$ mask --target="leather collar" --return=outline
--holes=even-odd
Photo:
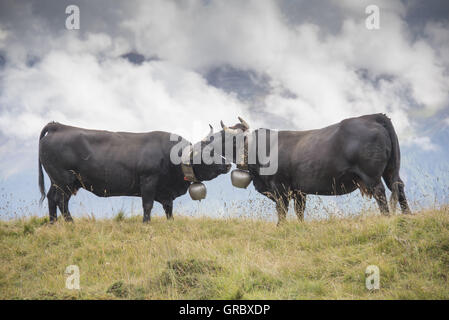
[[[185,181],[194,182],[198,182],[194,172],[191,160],[192,158],[193,147],[190,143],[189,145],[185,147],[182,151],[181,164],[181,168],[184,175],[184,179]]]
[[[248,148],[249,142],[251,135],[251,134],[248,129],[247,131],[244,132],[244,144],[243,148],[244,148],[243,152],[241,155],[240,159],[235,159],[237,160],[236,163],[237,168],[243,170],[248,170]]]

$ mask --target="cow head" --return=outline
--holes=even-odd
[[[210,125],[210,131],[208,135],[199,142],[194,145],[193,144],[191,156],[192,159],[191,164],[196,180],[201,181],[206,181],[211,180],[222,174],[225,174],[229,172],[231,168],[231,164],[226,162],[225,158],[221,156],[221,154],[215,152],[212,142],[214,141],[213,127]],[[194,161],[194,158],[199,156],[200,161]]]
[[[217,141],[214,144],[215,148],[220,148],[222,156],[228,161],[235,163],[238,169],[254,172],[261,175],[271,175],[277,172],[278,166],[278,131],[261,128],[250,132],[249,126],[246,121],[239,117],[240,122],[231,127],[227,127],[222,121],[221,124],[223,130],[218,133]]]
[[[241,134],[249,130],[249,126],[245,120],[244,120],[240,117],[238,117],[240,123],[238,123],[231,127],[227,127],[223,122],[224,121],[220,121],[221,126],[224,132],[233,135]]]
[[[222,121],[220,122],[222,129],[219,133],[219,142],[216,143],[221,143],[222,154],[225,158],[234,163],[238,162],[236,158],[238,154],[237,149],[239,148],[243,148],[243,142],[245,138],[245,135],[249,133],[250,128],[247,122],[240,117],[238,117],[239,123],[236,124],[230,127],[226,126]],[[233,148],[233,150],[229,150],[229,148]]]

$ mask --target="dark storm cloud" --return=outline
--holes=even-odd
[[[310,23],[318,25],[327,32],[334,34],[340,31],[345,15],[344,9],[328,0],[314,0],[312,6],[311,1],[305,0],[296,1],[286,0],[279,0],[279,4],[282,12],[289,24],[296,25],[303,23]]]
[[[251,70],[240,70],[227,65],[213,68],[207,72],[206,77],[208,83],[218,88],[221,88],[227,92],[235,92],[241,100],[250,100],[255,97],[262,95],[266,95],[270,91],[269,78],[266,76],[257,74],[257,73]]]
[[[121,57],[126,59],[130,62],[137,65],[141,65],[146,59],[145,56],[135,52],[130,52],[128,53],[121,56]]]
[[[424,27],[426,23],[433,22],[449,22],[449,1],[439,0],[428,0],[424,1],[416,0],[408,0],[404,2],[407,7],[407,11],[405,17],[405,21],[417,32]]]
[[[127,8],[132,8],[134,1],[104,0],[91,1],[85,0],[60,0],[56,1],[52,0],[26,0],[22,1],[4,0],[0,4],[0,21],[13,29],[20,34],[24,34],[33,31],[30,27],[30,18],[36,19],[42,22],[45,26],[45,30],[40,30],[55,34],[65,30],[65,22],[68,15],[64,12],[69,5],[77,5],[82,13],[81,18],[81,32],[100,32],[116,34],[120,28],[119,23],[127,13]]]
[[[5,59],[4,53],[0,52],[0,68],[4,66],[6,62],[6,57]]]
[[[70,5],[77,5],[82,11],[81,21],[82,27],[80,32],[102,32],[110,34],[118,34],[124,32],[120,25],[123,18],[133,13],[133,8],[138,7],[138,1],[102,0],[93,1],[83,0],[61,0],[57,1],[51,0],[25,0],[21,1],[9,0],[2,0],[0,4],[0,22],[12,28],[18,33],[23,34],[31,31],[29,21],[30,14],[44,22],[46,26],[45,32],[56,33],[64,29],[66,16],[65,8]],[[334,33],[338,32],[344,19],[348,17],[348,10],[334,1],[324,0],[309,1],[305,0],[296,1],[278,0],[279,7],[287,22],[296,25],[304,23],[310,23],[318,25],[327,32]],[[405,20],[415,32],[419,32],[429,21],[448,21],[449,13],[449,2],[441,0],[430,0],[426,1],[414,0],[401,0],[406,7]],[[361,19],[366,17],[364,11],[365,6],[364,2],[353,2],[353,6]],[[212,1],[203,1],[203,6],[208,6]]]

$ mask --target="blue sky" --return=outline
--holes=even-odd
[[[191,1],[187,2],[157,1],[5,1],[0,2],[0,217],[45,213],[46,207],[38,208],[37,165],[38,134],[45,124],[52,121],[89,128],[137,132],[159,130],[175,132],[194,142],[207,134],[209,122],[218,129],[220,120],[230,124],[235,123],[238,115],[243,116],[253,128],[264,127],[279,129],[302,130],[322,127],[352,116],[380,112],[387,113],[392,119],[399,137],[402,151],[402,173],[408,195],[415,208],[447,202],[448,187],[449,97],[449,5],[444,1],[245,1]],[[187,195],[175,200],[175,214],[229,216],[254,215],[274,216],[274,206],[250,186],[247,190],[234,189],[228,174],[208,183],[208,197],[200,203],[191,201]],[[140,198],[100,199],[84,191],[71,200],[71,211],[75,217],[92,212],[98,216],[112,215],[122,209],[128,214],[141,212]],[[312,197],[306,216],[320,217],[374,206],[374,200],[363,200],[356,192],[346,197]],[[70,4],[79,5],[81,18],[80,30],[67,30],[65,8]],[[371,3],[380,8],[380,30],[367,30],[365,9]],[[161,207],[156,204],[155,213],[161,214]]]

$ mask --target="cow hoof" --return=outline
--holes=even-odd
[[[278,221],[278,222],[276,226],[279,227],[286,224],[286,220],[282,220]]]

